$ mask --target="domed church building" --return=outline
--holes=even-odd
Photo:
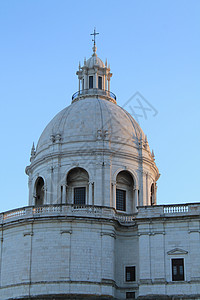
[[[110,67],[97,56],[95,40],[92,55],[77,71],[79,90],[72,97],[72,103],[53,118],[40,136],[36,149],[32,146],[30,165],[25,168],[29,179],[29,201],[27,207],[19,208],[0,214],[1,226],[0,270],[0,300],[17,299],[49,299],[53,300],[68,299],[200,299],[200,204],[168,205],[156,205],[156,194],[159,172],[145,135],[139,125],[129,113],[117,105],[116,96],[110,90],[110,82],[112,75]]]

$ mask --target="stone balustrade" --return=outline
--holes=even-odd
[[[150,218],[157,217],[168,217],[181,216],[188,215],[186,216],[193,215],[200,215],[200,203],[189,203],[185,204],[167,205],[145,206],[139,206],[138,209],[138,213],[137,218],[142,218],[146,217]]]
[[[15,221],[23,219],[35,218],[52,216],[85,217],[89,217],[111,219],[116,220],[125,225],[133,225],[137,219],[146,217],[150,218],[159,217],[164,217],[190,215],[200,215],[200,203],[195,203],[191,204],[171,205],[144,206],[138,207],[138,214],[127,214],[123,212],[120,213],[113,208],[99,206],[83,205],[67,204],[63,205],[57,204],[51,205],[37,206],[29,206],[8,211],[4,212],[0,214],[0,223],[3,224],[11,221]]]
[[[53,204],[55,205],[33,206],[29,206],[8,211],[0,214],[0,220],[1,224],[13,221],[24,219],[44,217],[53,216],[66,216],[71,217],[69,216],[84,217],[93,217],[111,219],[117,220],[121,223],[130,223],[134,221],[136,215],[128,215],[124,213],[119,213],[113,208],[97,206],[83,205],[79,205],[69,204],[65,205]]]
[[[164,206],[163,208],[163,212],[166,213],[188,213],[189,211],[189,207],[186,203],[186,205],[176,205]]]
[[[78,91],[72,95],[72,102],[77,101],[79,98],[87,96],[87,97],[89,96],[93,96],[97,95],[100,96],[104,96],[110,98],[116,103],[116,95],[110,91],[97,88],[93,88],[91,89],[86,89]]]

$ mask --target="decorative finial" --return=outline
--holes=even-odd
[[[97,47],[96,46],[96,35],[100,34],[97,32],[96,33],[96,29],[94,26],[94,32],[91,34],[89,34],[94,36],[95,37],[91,40],[94,42],[93,49],[94,54],[96,54]]]
[[[31,150],[31,154],[34,153],[35,153],[35,146],[33,141],[32,149]]]
[[[81,63],[79,61],[79,71],[81,68]]]
[[[30,160],[31,162],[34,157],[36,152],[35,149],[34,141],[32,147],[31,152],[31,156]]]
[[[86,58],[84,58],[84,65],[86,65]]]
[[[107,68],[107,59],[106,57],[105,65]]]
[[[155,160],[155,155],[153,149],[151,154],[153,159]]]

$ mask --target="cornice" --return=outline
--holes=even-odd
[[[61,152],[59,151],[45,155],[39,159],[35,158],[33,162],[28,166],[26,168],[26,174],[28,175],[29,171],[34,169],[35,168],[39,165],[43,164],[47,164],[49,160],[56,159],[60,158],[59,159],[71,157],[76,157],[80,156],[84,159],[84,156],[96,156],[101,155],[103,150],[104,155],[114,157],[124,158],[128,159],[133,160],[140,164],[142,163],[147,165],[151,167],[152,171],[153,171],[157,174],[157,178],[159,176],[159,172],[157,167],[155,163],[150,159],[143,157],[142,158],[138,155],[132,154],[125,152],[118,152],[117,150],[113,149],[112,150],[106,149],[91,149],[91,148],[88,150],[77,150],[76,152],[72,151],[67,151]],[[137,151],[137,147],[132,147],[135,148]]]

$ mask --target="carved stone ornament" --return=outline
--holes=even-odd
[[[168,255],[179,255],[188,254],[188,251],[178,248],[174,248],[176,249],[173,249],[167,252]]]

